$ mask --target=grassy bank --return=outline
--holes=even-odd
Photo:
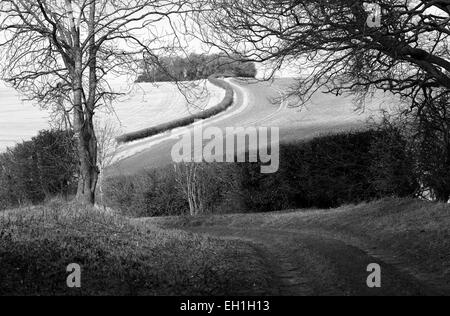
[[[213,226],[258,229],[270,229],[288,231],[303,231],[338,239],[362,249],[417,276],[417,278],[446,291],[450,290],[450,205],[444,204],[434,204],[422,201],[410,199],[386,199],[381,201],[353,206],[347,206],[332,210],[320,210],[294,211],[278,213],[243,215],[229,215],[194,218],[164,218],[148,220],[152,224],[164,227]]]
[[[44,206],[7,212],[0,215],[0,295],[238,295],[244,292],[267,293],[270,280],[263,261],[251,246],[231,241],[216,240],[174,230],[165,230],[152,225],[133,224],[125,218],[74,205],[68,205],[61,202],[54,202]],[[66,285],[67,272],[66,267],[72,263],[78,263],[82,268],[81,289],[69,289]]]

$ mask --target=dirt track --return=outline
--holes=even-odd
[[[252,244],[265,259],[268,266],[272,272],[274,281],[273,292],[269,293],[244,293],[248,295],[261,294],[291,296],[325,295],[368,296],[419,296],[439,294],[396,266],[383,262],[362,250],[340,241],[312,233],[296,233],[265,229],[251,230],[210,227],[202,227],[200,228],[189,228],[188,231],[220,238],[235,239]],[[366,272],[368,265],[376,262],[382,269],[382,287],[378,289],[369,289],[366,283],[370,273]]]

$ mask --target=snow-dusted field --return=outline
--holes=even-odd
[[[126,95],[120,97],[112,111],[108,109],[100,111],[99,116],[103,119],[113,120],[119,125],[121,132],[126,133],[132,132],[178,119],[194,114],[216,105],[222,101],[226,91],[205,81],[191,84],[187,83],[180,86],[170,83],[165,83],[151,84],[147,83],[135,84],[131,88],[124,84],[114,83],[114,91],[126,92]]]
[[[127,93],[120,97],[112,109],[100,109],[98,115],[98,119],[112,121],[121,132],[130,132],[157,125],[195,113],[216,105],[224,98],[225,91],[207,82],[198,83],[190,88],[193,88],[186,98],[187,84],[180,90],[176,85],[168,83],[154,84],[143,84],[129,85],[124,82],[116,81],[112,83],[114,91]],[[0,82],[0,152],[17,143],[31,139],[40,130],[49,128],[50,124],[48,122],[49,114],[28,102],[23,102],[20,95],[13,89],[6,87],[4,83]]]

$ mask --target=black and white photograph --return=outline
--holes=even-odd
[[[450,296],[450,0],[0,0],[0,296],[143,297],[174,312],[199,314],[272,313],[280,307],[279,299],[298,305],[296,297],[361,296]]]

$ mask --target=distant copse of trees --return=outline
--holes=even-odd
[[[236,77],[255,78],[257,71],[255,64],[251,62],[243,62],[232,56],[227,56],[223,54],[204,55],[196,54],[191,54],[188,58],[176,57],[152,57],[146,58],[143,62],[143,72],[138,78],[137,82],[157,82],[180,81],[189,81],[206,79],[213,75],[222,75],[230,77]]]

